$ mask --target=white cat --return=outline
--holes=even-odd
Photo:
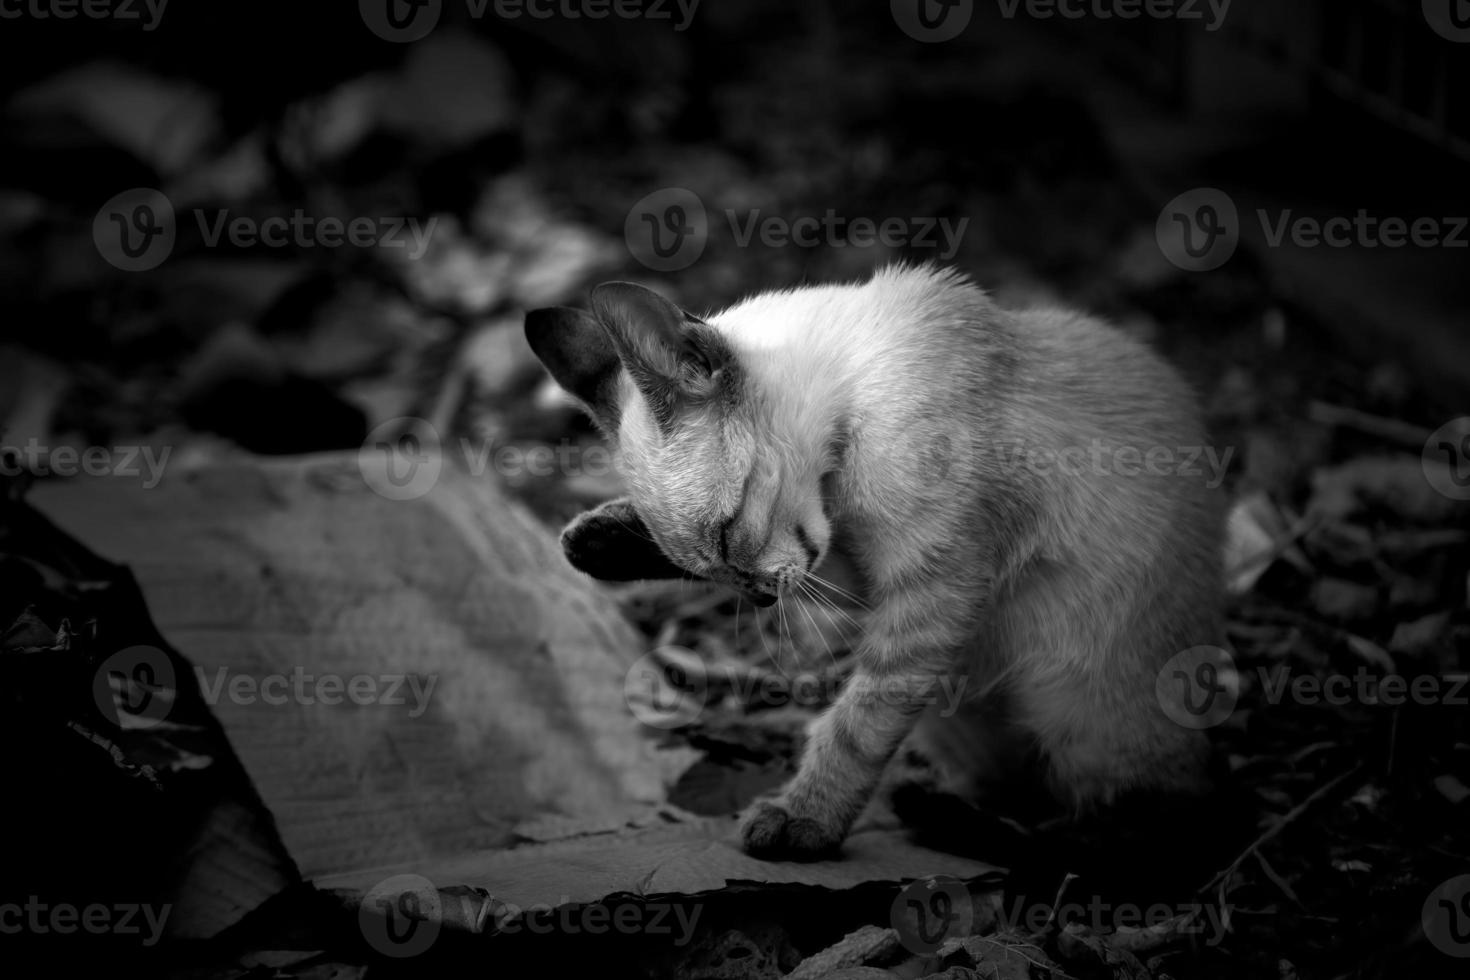
[[[579,518],[563,537],[572,562],[603,579],[690,574],[734,586],[761,603],[772,603],[802,583],[836,545],[857,564],[871,609],[852,676],[838,700],[813,726],[798,773],[776,800],[755,804],[742,826],[745,849],[766,856],[816,857],[840,844],[905,737],[971,749],[961,767],[1035,757],[1056,796],[1077,807],[1105,804],[1130,791],[1199,792],[1206,788],[1207,745],[1200,733],[1171,722],[1154,696],[1157,672],[1179,650],[1221,641],[1221,517],[1205,471],[1186,463],[1205,445],[1194,396],[1179,376],[1147,348],[1096,319],[1061,309],[1002,310],[962,276],[930,267],[889,267],[862,284],[814,286],[764,293],[701,320],[642,286],[614,282],[592,290],[590,312],[552,308],[527,315],[527,340],[557,381],[582,402],[625,459],[630,495]],[[941,676],[985,698],[965,711],[936,711]]]

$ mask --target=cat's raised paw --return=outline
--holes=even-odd
[[[781,805],[768,802],[759,802],[746,814],[741,826],[742,847],[747,853],[760,858],[811,861],[835,856],[843,838],[840,831],[826,826],[812,818],[793,815]]]

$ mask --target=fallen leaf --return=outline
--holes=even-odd
[[[1428,652],[1448,631],[1452,618],[1451,613],[1446,611],[1431,614],[1410,622],[1398,623],[1389,642],[1389,650],[1396,654],[1416,658]]]
[[[1450,774],[1438,776],[1434,781],[1434,785],[1437,791],[1453,805],[1459,805],[1470,797],[1470,787],[1466,787],[1464,783],[1455,776]]]
[[[1309,516],[1336,521],[1344,521],[1369,509],[1385,510],[1411,522],[1428,525],[1450,523],[1457,513],[1462,512],[1462,503],[1440,494],[1426,477],[1425,467],[1431,464],[1417,457],[1404,455],[1359,458],[1339,466],[1320,469],[1312,477],[1313,492],[1307,510]]]
[[[787,980],[821,980],[839,970],[868,965],[876,961],[882,961],[901,952],[900,940],[896,929],[867,925],[845,936],[837,943],[803,961],[787,976]]]

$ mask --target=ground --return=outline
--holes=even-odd
[[[787,890],[749,889],[711,901],[714,923],[691,950],[627,950],[629,967],[653,975],[774,976],[861,928],[802,975],[873,963],[871,977],[1381,977],[1450,975],[1469,950],[1461,917],[1470,863],[1470,712],[1466,712],[1470,519],[1460,470],[1466,409],[1383,339],[1356,337],[1281,280],[1277,264],[1247,248],[1218,270],[1193,274],[1168,262],[1154,229],[1167,193],[1114,142],[1116,121],[1068,80],[1056,49],[984,42],[946,50],[872,42],[866,23],[817,4],[778,27],[732,10],[685,42],[625,24],[612,45],[602,36],[520,27],[505,40],[445,30],[401,66],[373,66],[282,97],[279,112],[188,138],[206,116],[184,114],[175,167],[159,149],[55,121],[113,111],[97,93],[143,83],[121,76],[58,99],[52,126],[8,130],[9,149],[51,154],[53,176],[15,172],[3,203],[3,293],[13,310],[5,444],[33,435],[85,445],[160,433],[181,452],[282,454],[358,447],[375,425],[411,415],[486,449],[490,472],[552,529],[618,489],[592,428],[552,392],[519,335],[525,308],[579,301],[598,280],[637,277],[695,309],[714,309],[754,289],[861,275],[888,260],[940,260],[966,271],[1004,302],[1061,301],[1099,312],[1163,351],[1199,389],[1215,444],[1232,450],[1221,487],[1231,503],[1229,646],[1239,697],[1210,729],[1232,786],[1218,819],[1131,837],[1100,866],[1087,857],[1091,831],[992,821],[966,856],[1003,866],[1018,854],[1049,855],[1023,887],[981,879],[826,895],[815,910]],[[669,801],[686,814],[729,814],[782,780],[799,748],[801,728],[841,680],[853,642],[852,609],[793,604],[762,612],[700,585],[634,584],[612,592],[672,685],[697,702],[697,718],[657,736],[694,763],[672,784]],[[210,243],[207,228],[182,219],[175,251],[155,276],[98,263],[90,220],[103,194],[81,179],[101,147],[141,175],[114,188],[164,182],[176,210],[436,217],[423,251]],[[671,187],[693,192],[708,217],[703,253],[681,269],[650,269],[626,231],[637,201]],[[261,976],[395,971],[321,914],[320,956],[255,968]],[[844,218],[811,247],[741,241],[750,217],[823,217]],[[852,219],[932,219],[936,244],[853,246]],[[551,970],[575,951],[553,935],[522,935],[489,954]],[[57,625],[9,611],[5,651],[50,649]],[[916,951],[913,932],[960,903],[973,935]],[[539,471],[501,450],[570,449],[577,464]],[[246,950],[283,948],[271,916],[236,940]],[[797,670],[820,677],[818,697],[793,697],[782,677]],[[1058,914],[1095,894],[1109,895],[1106,915]],[[13,508],[6,554],[30,553]],[[74,583],[95,574],[57,559],[46,568]],[[908,901],[922,920],[885,933]],[[1122,906],[1170,913],[1128,923]],[[1068,878],[1072,854],[1094,877]],[[175,90],[184,107],[211,94]]]

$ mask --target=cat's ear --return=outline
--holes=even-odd
[[[717,393],[734,360],[721,334],[701,320],[681,310],[677,305],[654,291],[632,283],[614,282],[596,286],[591,293],[592,313],[608,331],[625,366],[644,393],[654,397],[657,403],[708,399]]]
[[[561,544],[568,559],[573,566],[594,578],[606,581],[625,581],[695,577],[668,559],[654,542],[645,524],[627,498],[618,498],[576,517],[561,534]]]
[[[530,347],[558,384],[588,407],[599,420],[605,422],[617,419],[616,380],[621,367],[617,352],[606,330],[588,313],[570,308],[558,307],[530,311],[526,314],[524,329]]]

